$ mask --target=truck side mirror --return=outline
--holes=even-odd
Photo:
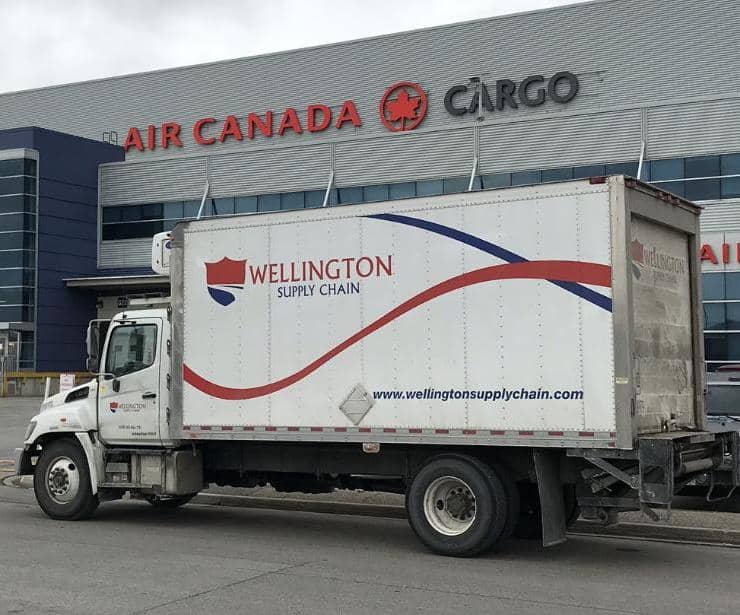
[[[113,391],[117,393],[118,392],[120,391],[120,382],[121,381],[116,378],[115,380],[114,378],[111,384]]]
[[[110,326],[111,320],[106,320],[97,319],[89,322],[86,338],[87,354],[86,367],[92,374],[97,374],[100,366],[103,349],[107,332]]]

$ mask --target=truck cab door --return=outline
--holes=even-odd
[[[162,318],[140,318],[118,322],[114,321],[111,325],[104,355],[105,361],[100,370],[106,374],[101,377],[98,401],[98,421],[101,439],[107,443],[139,445],[146,444],[160,444],[160,363],[163,349]]]

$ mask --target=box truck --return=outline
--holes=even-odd
[[[729,497],[740,482],[737,433],[710,433],[704,429],[704,364],[697,246],[699,207],[630,178],[612,177],[388,202],[185,221],[153,241],[153,268],[170,276],[171,294],[166,304],[124,310],[109,321],[92,321],[87,334],[91,382],[45,400],[18,453],[18,473],[33,474],[38,505],[53,519],[79,519],[91,515],[100,502],[129,494],[166,508],[180,506],[209,484],[249,487],[269,484],[279,491],[328,492],[338,488],[404,493],[409,523],[422,542],[437,553],[460,556],[479,554],[512,534],[541,536],[547,546],[564,540],[567,525],[577,514],[611,523],[619,510],[641,510],[654,519],[669,512],[674,495],[686,489],[704,490],[710,498]]]

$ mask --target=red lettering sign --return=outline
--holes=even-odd
[[[245,115],[228,115],[224,118],[204,117],[194,122],[191,129],[193,141],[199,145],[211,145],[218,141],[223,143],[231,139],[235,141],[252,140],[258,135],[269,139],[275,135],[273,110],[267,110],[261,114],[251,112]],[[318,103],[310,104],[305,109],[305,120],[301,120],[304,115],[291,106],[281,112],[276,132],[277,136],[283,136],[289,131],[300,135],[305,130],[312,133],[324,131],[332,127],[337,130],[349,124],[355,127],[362,127],[362,119],[355,103],[352,99],[343,101],[337,113],[329,105]],[[386,109],[390,120],[381,114],[384,122],[400,122],[398,130],[411,130],[422,119],[426,109],[426,94],[417,84],[410,82],[401,82],[387,89],[381,101],[381,109]],[[158,146],[165,150],[171,146],[183,148],[182,125],[176,122],[169,122],[158,125],[148,125],[144,130],[134,126],[129,129],[123,145],[125,152],[134,147],[137,151],[155,150]],[[396,98],[389,98],[389,93],[397,93]]]
[[[347,99],[343,104],[336,122],[336,128],[341,128],[344,123],[349,122],[358,127],[362,125],[359,114],[353,101]]]
[[[224,122],[222,130],[219,139],[220,142],[224,142],[229,135],[239,141],[243,140],[242,132],[236,117],[232,115],[229,115]]]
[[[207,124],[211,124],[216,122],[216,119],[211,117],[205,118],[199,120],[194,124],[192,133],[195,141],[199,144],[204,145],[209,145],[215,143],[215,138],[212,137],[208,138],[203,137],[202,132],[203,127]]]
[[[705,244],[701,246],[699,257],[701,262],[708,261],[714,264],[718,264],[718,260],[711,245]]]
[[[316,132],[325,130],[331,123],[332,116],[330,108],[325,105],[318,104],[316,105],[310,105],[307,109],[307,127],[310,132]],[[316,116],[317,112],[320,112],[321,120],[317,121]]]
[[[181,129],[181,125],[172,121],[171,123],[166,123],[162,125],[161,138],[161,148],[167,149],[170,143],[175,146],[182,147],[182,142],[179,136]]]
[[[154,150],[156,146],[156,129],[154,125],[149,125],[147,128],[147,148],[150,150]]]
[[[284,112],[282,117],[278,131],[278,132],[281,137],[288,128],[299,134],[302,133],[302,128],[295,109],[291,108],[287,108]]]
[[[259,115],[252,113],[249,114],[247,118],[247,135],[249,139],[254,139],[254,131],[256,127],[264,137],[272,137],[273,114],[271,110],[265,113],[265,118],[264,122]]]
[[[129,148],[134,147],[139,151],[143,152],[144,148],[139,130],[133,126],[129,130],[123,145],[124,151],[128,152]]]

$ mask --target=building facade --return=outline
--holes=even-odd
[[[740,359],[740,242],[731,233],[740,232],[740,90],[732,68],[740,64],[740,12],[733,0],[604,0],[268,55],[0,95],[0,132],[33,126],[100,148],[90,188],[95,192],[95,207],[85,211],[84,263],[66,266],[58,296],[74,304],[79,349],[69,362],[82,362],[82,321],[97,314],[110,315],[131,298],[167,292],[166,281],[149,269],[151,236],[197,214],[216,216],[387,200],[621,173],[638,177],[705,205],[701,229],[718,256],[716,264],[703,252],[708,367],[713,370]],[[47,306],[38,287],[35,305],[20,291],[5,291],[15,307],[36,305],[35,343],[39,345]],[[29,162],[22,175],[31,185],[36,167]],[[37,350],[29,369],[46,366]],[[10,225],[32,224],[29,217],[9,220]],[[722,244],[729,243],[731,256],[724,258]],[[60,146],[59,156],[68,161],[71,155]],[[45,243],[39,230],[39,260]]]

